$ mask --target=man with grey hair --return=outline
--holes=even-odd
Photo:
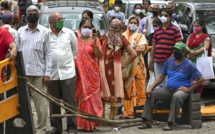
[[[26,13],[28,24],[25,26],[21,27],[18,31],[16,39],[17,47],[18,45],[18,50],[23,52],[23,56],[26,73],[29,82],[39,89],[44,92],[47,92],[47,87],[50,80],[51,62],[51,56],[50,35],[48,29],[39,24],[38,23],[40,11],[39,10],[36,6],[32,5],[27,8]],[[48,104],[46,99],[37,93],[31,90],[31,95],[33,99],[35,106],[38,119],[37,120],[36,130],[36,134],[46,134],[47,124],[48,109],[47,111]]]
[[[50,37],[52,53],[52,59],[51,80],[49,85],[48,86],[48,92],[53,96],[59,99],[61,99],[65,102],[75,107],[77,106],[76,101],[76,87],[75,89],[76,81],[76,74],[74,62],[74,58],[75,58],[78,50],[76,37],[73,31],[69,29],[64,27],[64,19],[60,13],[56,12],[50,14],[49,18],[50,30],[49,28],[50,33]],[[62,119],[60,118],[50,118],[51,126],[53,127],[49,132],[48,130],[47,134],[57,134],[62,133],[63,128],[62,125]],[[77,133],[76,117],[68,117],[67,120],[67,131],[70,133]],[[61,114],[61,110],[60,107],[55,104],[51,102],[50,103],[50,115],[55,114]]]

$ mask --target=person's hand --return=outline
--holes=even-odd
[[[190,93],[190,90],[186,87],[182,86],[178,89],[181,90],[187,93]]]
[[[9,54],[8,57],[10,60],[14,60],[16,58],[17,54],[17,50],[16,49],[12,49]]]
[[[190,59],[194,59],[196,57],[196,53],[194,51],[190,51]]]
[[[148,89],[147,90],[145,93],[147,97],[150,97],[151,95],[152,89],[150,88]]]
[[[48,85],[50,81],[50,77],[48,76],[44,76],[43,79],[43,83],[46,87]]]
[[[148,68],[149,70],[153,72],[154,70],[154,65],[153,61],[150,60],[150,62]]]

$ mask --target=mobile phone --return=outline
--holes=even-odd
[[[96,29],[93,29],[92,32],[94,34],[96,34]]]

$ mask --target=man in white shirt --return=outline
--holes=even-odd
[[[9,14],[4,14],[2,17],[3,26],[1,27],[7,28],[7,29],[12,35],[15,40],[16,34],[17,36],[17,32],[14,28],[13,29],[11,25],[12,21],[12,16]]]
[[[53,96],[59,99],[61,99],[65,102],[75,107],[77,107],[76,100],[76,91],[75,87],[76,83],[76,74],[74,62],[74,59],[76,55],[78,50],[76,37],[73,31],[64,27],[64,19],[60,13],[55,12],[55,13],[50,14],[49,21],[50,27],[49,32],[50,30],[50,37],[52,52],[52,62],[51,77],[51,81],[49,85],[48,86],[48,92]],[[62,133],[63,128],[62,125],[62,119],[60,118],[50,118],[51,126],[53,127],[49,132],[48,134],[57,133],[55,134]],[[67,120],[67,131],[70,133],[77,133],[76,117],[68,117]],[[60,107],[55,104],[51,102],[50,103],[50,115],[53,114],[61,114],[61,110]]]
[[[51,62],[51,56],[50,35],[49,30],[38,23],[40,10],[39,12],[39,10],[36,6],[32,5],[27,8],[26,12],[28,23],[26,26],[21,27],[18,31],[16,38],[16,40],[17,46],[19,51],[22,51],[24,62],[26,74],[29,81],[32,84],[39,89],[44,92],[47,92],[47,86],[50,80]],[[36,127],[36,134],[45,134],[47,129],[48,109],[47,110],[48,105],[47,100],[39,94],[31,90],[31,95],[33,99],[38,117]]]

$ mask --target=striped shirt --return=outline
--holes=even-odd
[[[161,25],[157,28],[156,29],[153,36],[153,42],[156,43],[154,57],[154,62],[164,62],[170,57],[173,52],[173,47],[177,41],[182,41],[182,37],[179,28],[171,23],[170,23],[169,27],[168,27],[164,30]]]
[[[38,24],[37,28],[33,31],[30,30],[28,26],[28,25],[21,27],[18,31],[16,39],[17,46],[19,51],[22,51],[23,55],[24,63],[25,65],[26,75],[31,76],[50,76],[51,66],[51,51],[50,38],[50,34],[48,29]]]

